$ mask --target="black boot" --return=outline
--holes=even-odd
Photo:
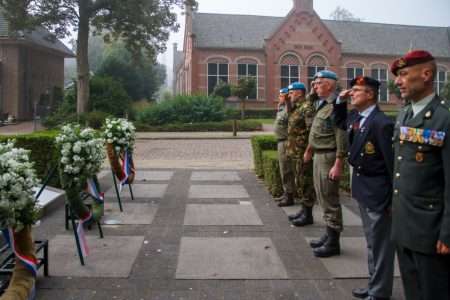
[[[293,195],[292,193],[288,193],[286,198],[285,198],[278,203],[278,206],[281,207],[290,206],[294,205],[294,200]]]
[[[340,234],[339,232],[329,227],[327,227],[327,232],[328,238],[322,246],[313,249],[314,255],[317,257],[328,257],[336,255],[340,255],[340,244],[339,240]]]
[[[285,193],[283,193],[280,197],[274,198],[274,201],[279,202],[287,198],[287,194]]]
[[[290,221],[291,221],[300,217],[304,212],[304,208],[302,207],[297,213],[292,215],[288,215],[289,222]]]
[[[311,207],[304,207],[303,210],[303,214],[301,215],[297,218],[293,220],[292,219],[292,224],[296,226],[304,226],[309,225],[314,223],[314,221],[312,211],[313,208]]]
[[[325,232],[319,239],[311,240],[310,243],[309,242],[311,248],[316,248],[320,247],[326,242],[328,238],[328,234]]]

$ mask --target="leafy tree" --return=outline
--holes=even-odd
[[[449,100],[450,100],[450,82],[447,82],[444,86],[442,90],[440,91],[439,95],[443,98]]]
[[[231,94],[239,99],[241,103],[241,120],[245,119],[245,112],[246,100],[253,95],[254,95],[254,91],[256,87],[256,81],[254,78],[250,77],[243,77],[238,80],[238,84],[231,87]]]
[[[337,21],[362,21],[362,19],[358,18],[352,13],[348,10],[339,6],[337,6],[335,10],[330,14],[330,18]]]
[[[221,97],[225,99],[230,97],[231,95],[231,85],[221,80],[220,80],[214,88],[212,95],[213,96]]]
[[[125,1],[121,0],[0,0],[0,4],[5,12],[5,16],[10,24],[12,30],[18,30],[31,29],[37,26],[43,26],[60,38],[70,36],[72,30],[77,32],[76,44],[77,54],[77,85],[78,89],[77,104],[77,113],[85,112],[88,107],[89,86],[88,40],[92,30],[94,34],[106,32],[103,40],[107,41],[120,39],[137,59],[142,53],[142,49],[146,49],[147,54],[153,59],[158,52],[165,50],[165,43],[168,39],[171,30],[177,30],[179,26],[176,21],[176,15],[172,6],[196,5],[196,0],[129,0]]]

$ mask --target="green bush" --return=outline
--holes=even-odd
[[[263,109],[246,109],[245,112],[245,118],[250,119],[267,119],[265,118],[275,119],[276,115],[276,110],[273,108],[265,108]],[[250,101],[246,102],[249,103],[250,103]]]
[[[188,123],[178,123],[154,126],[141,123],[142,122],[136,122],[135,124],[137,131],[144,132],[182,132],[199,131],[203,132],[208,131],[233,131],[233,122],[230,120],[227,121],[217,122]],[[237,121],[238,131],[257,131],[262,130],[262,125],[260,122],[252,120],[246,120],[242,121]]]
[[[279,168],[278,154],[276,150],[267,150],[262,152],[262,160],[264,175],[264,181],[271,195],[275,197],[280,196],[283,192],[283,190]]]
[[[179,95],[173,99],[159,103],[145,109],[141,112],[137,114],[137,120],[142,124],[150,125],[151,126],[175,123],[192,123],[222,121],[225,119],[225,109],[222,98],[216,97],[210,97],[202,95],[184,96]]]
[[[51,168],[57,165],[57,157],[58,157],[55,144],[55,139],[58,133],[55,131],[43,131],[30,134],[11,136],[0,136],[0,142],[5,142],[10,139],[15,139],[15,146],[21,148],[31,150],[30,159],[34,162],[34,166],[37,175],[41,181],[43,181]],[[50,182],[51,186],[60,187],[58,172],[55,175]]]
[[[277,143],[276,139],[274,135],[262,135],[260,136],[256,136],[252,137],[251,141],[253,153],[254,165],[256,175],[260,177],[264,177],[264,173],[262,161],[262,152],[266,150],[277,150]]]

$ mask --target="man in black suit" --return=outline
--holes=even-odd
[[[397,245],[399,263],[406,299],[411,300],[450,300],[450,294],[450,113],[448,103],[435,94],[433,83],[436,75],[436,62],[429,52],[422,50],[415,50],[396,60],[391,67],[392,73],[396,76],[395,83],[398,87],[403,98],[410,102],[398,115],[394,132],[395,158],[393,203],[392,207],[393,219],[392,236]]]
[[[365,235],[367,243],[369,279],[367,288],[358,288],[353,290],[353,296],[370,300],[389,299],[392,293],[395,250],[394,245],[390,238],[390,233],[392,221],[391,214],[392,180],[394,158],[393,153],[392,141],[394,122],[387,117],[376,105],[380,83],[373,78],[359,76],[351,81],[351,89],[341,92],[340,98],[351,96],[351,103],[355,109],[349,117],[347,133],[349,149],[348,158],[349,164],[353,166],[352,181],[352,197],[358,201]]]

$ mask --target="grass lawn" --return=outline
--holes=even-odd
[[[254,120],[259,122],[263,124],[267,124],[271,125],[273,124],[275,120],[270,118],[266,119],[248,119],[250,120]]]

